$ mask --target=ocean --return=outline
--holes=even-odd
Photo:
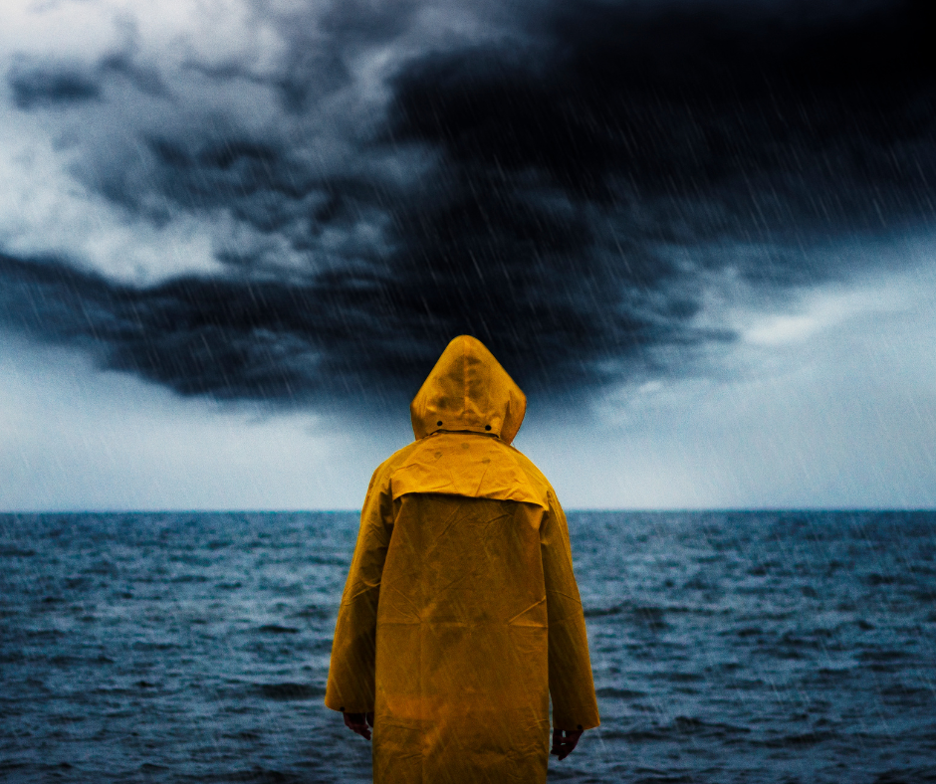
[[[936,781],[936,512],[716,512],[670,513],[578,512],[569,515],[576,572],[585,605],[602,726],[587,733],[569,759],[550,763],[550,781],[651,783],[918,784]],[[357,516],[349,513],[0,514],[0,780],[12,782],[370,782],[370,746],[322,704],[335,616],[356,534]]]

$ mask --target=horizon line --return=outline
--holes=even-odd
[[[797,506],[793,507],[754,506],[748,507],[580,507],[563,509],[566,514],[591,513],[664,514],[729,513],[886,513],[890,512],[909,513],[936,513],[936,508],[922,507],[897,507],[851,506],[821,507]],[[0,510],[0,516],[51,515],[133,514],[142,515],[179,514],[266,514],[270,515],[291,514],[360,514],[361,508],[286,509],[244,508],[240,509],[206,508],[126,509],[106,508],[99,509]]]

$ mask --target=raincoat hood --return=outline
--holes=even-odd
[[[526,409],[526,398],[524,394],[491,353],[480,341],[470,336],[463,335],[451,340],[410,405],[413,430],[417,440],[439,431],[468,431],[495,435],[505,443],[510,444],[520,428]]]

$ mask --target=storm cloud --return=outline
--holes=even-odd
[[[269,33],[219,51],[185,50],[172,67],[158,64],[159,47],[131,32],[85,56],[18,55],[7,73],[11,110],[44,128],[71,153],[64,171],[81,187],[89,221],[98,209],[115,226],[148,227],[148,251],[123,267],[119,248],[101,262],[104,243],[89,240],[84,251],[43,244],[43,232],[26,230],[0,245],[0,321],[39,340],[81,346],[105,367],[135,374],[186,395],[318,404],[354,396],[412,395],[450,337],[467,332],[484,340],[526,391],[598,390],[624,378],[683,373],[705,351],[738,339],[724,304],[737,298],[773,302],[803,288],[864,273],[875,258],[812,253],[831,238],[884,236],[923,228],[934,218],[931,183],[936,181],[936,56],[928,39],[933,14],[923,2],[808,3],[794,2],[530,2],[517,4],[347,3],[259,11],[255,26]],[[185,237],[181,250],[158,252],[163,238]],[[189,247],[208,248],[198,260],[186,256]]]

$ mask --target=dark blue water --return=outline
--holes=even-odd
[[[563,763],[551,763],[550,779],[586,782],[765,782],[915,784],[936,781],[936,513],[708,513],[686,514],[579,513],[569,516],[577,572],[585,603],[603,726],[585,734],[578,750]],[[322,705],[334,617],[356,533],[356,516],[342,513],[295,514],[0,515],[0,780],[15,782],[368,782],[369,746]]]

